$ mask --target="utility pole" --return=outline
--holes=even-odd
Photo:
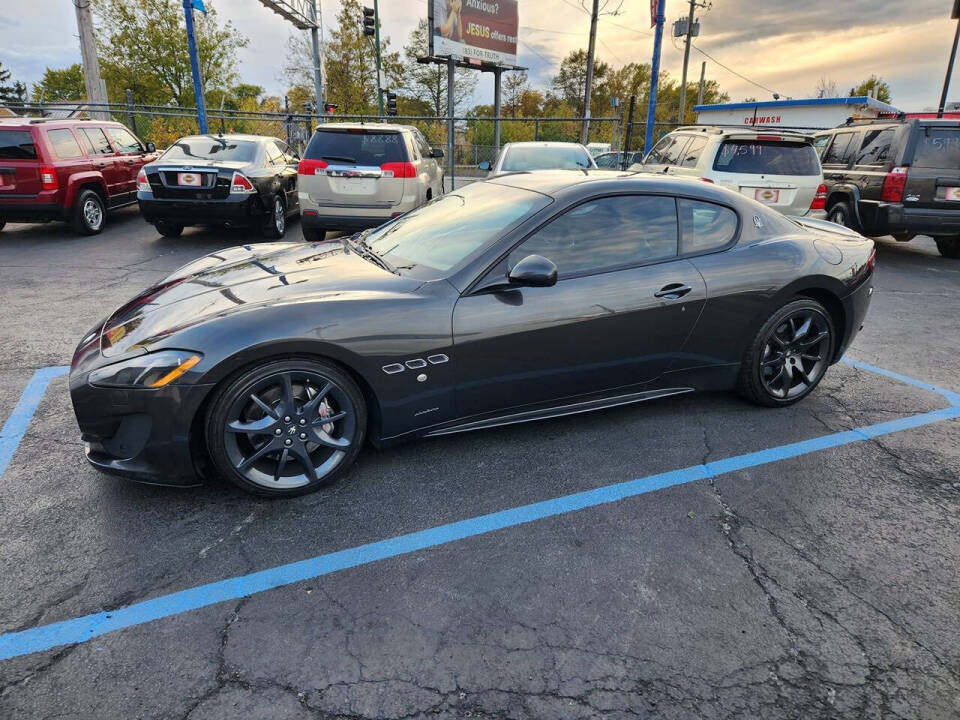
[[[684,122],[686,93],[687,89],[687,73],[691,42],[694,26],[694,16],[697,5],[696,0],[689,0],[689,11],[686,32],[684,56],[683,62],[678,121],[682,125]]]
[[[591,114],[590,108],[594,67],[595,51],[597,26],[599,11],[599,0],[593,0],[591,16],[591,21],[588,50],[585,85],[584,120],[581,127],[580,140],[580,144],[586,144],[589,130],[589,122]]]
[[[310,0],[309,5],[310,18],[313,24],[311,28],[310,27],[314,68],[314,81],[317,106],[323,114],[324,103],[322,70],[321,68],[320,51],[320,45],[318,25],[318,21],[320,13],[319,0]]]
[[[106,105],[108,101],[105,86],[101,78],[96,48],[91,8],[91,0],[73,0],[75,5],[87,101],[93,105]],[[102,107],[90,112],[91,117],[100,120],[109,120],[110,116],[106,108]]]
[[[663,28],[665,17],[665,6],[666,0],[652,0],[651,4],[653,25],[655,26],[654,47],[651,69],[650,89],[648,93],[648,106],[644,147],[645,156],[651,149],[653,142],[659,75],[660,59]]]
[[[943,89],[938,108],[937,118],[942,118],[947,101],[947,96],[951,79],[953,67],[955,62],[958,44],[960,40],[960,0],[955,0],[951,17],[958,20],[954,39],[946,73]]]
[[[193,79],[199,130],[200,134],[208,134],[207,119],[199,60],[194,28],[193,9],[193,0],[183,0],[183,4],[188,41],[188,47]]]
[[[705,84],[705,75],[706,61],[702,61],[701,72],[699,84],[698,96],[697,105],[702,105],[703,101],[704,90]]]

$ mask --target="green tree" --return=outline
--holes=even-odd
[[[82,66],[79,62],[68,67],[60,69],[46,68],[43,77],[40,82],[33,84],[32,95],[37,101],[50,102],[80,100],[85,99],[86,93]]]
[[[423,17],[409,36],[404,48],[403,89],[405,98],[419,103],[430,115],[443,116],[447,115],[447,67],[442,65],[417,63],[417,58],[428,56],[428,21]],[[454,79],[454,111],[458,116],[471,100],[477,84],[477,71],[466,68],[456,68]]]
[[[584,100],[587,69],[587,52],[581,48],[570,52],[562,61],[558,73],[552,78],[552,95],[573,109],[577,116],[582,116],[584,112]],[[595,58],[593,77],[593,90],[591,100],[591,113],[595,107],[603,107],[609,100],[605,103],[602,89],[610,68],[608,64]]]
[[[871,73],[870,77],[860,83],[856,86],[850,89],[849,97],[867,96],[871,96],[881,102],[887,103],[891,103],[891,98],[889,85],[881,78]]]
[[[121,3],[110,0],[94,0],[94,10],[98,21],[97,48],[111,101],[123,100],[125,89],[130,88],[137,102],[191,106],[195,105],[192,75],[181,1],[177,0],[127,0]],[[237,52],[249,43],[229,22],[221,24],[210,0],[206,0],[207,14],[195,12],[195,32],[204,93],[215,90],[226,91],[236,82]]]
[[[27,99],[27,91],[26,87],[22,82],[16,81],[11,82],[11,72],[3,67],[0,62],[0,104],[11,105],[24,103]]]

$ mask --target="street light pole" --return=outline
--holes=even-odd
[[[381,59],[380,36],[380,25],[378,7],[378,0],[374,0],[375,36],[376,62],[377,68],[377,86],[378,108],[378,115],[383,118],[384,114],[383,91],[381,80]]]
[[[208,134],[207,119],[200,67],[194,28],[193,9],[193,0],[183,0],[189,52],[194,86],[199,130],[201,134]]]
[[[310,0],[309,5],[310,16],[313,24],[310,29],[314,67],[314,78],[316,101],[318,112],[322,114],[324,105],[323,88],[322,69],[320,57],[320,44],[318,26],[319,11],[318,6],[319,0]]]
[[[654,49],[651,67],[650,89],[648,93],[648,104],[644,150],[644,154],[648,153],[652,147],[653,141],[660,61],[663,27],[665,19],[665,6],[666,0],[651,0],[656,4],[655,15],[655,24]]]
[[[957,1],[952,18],[958,18],[957,27],[947,68],[942,92],[938,108],[937,118],[942,118],[947,101],[947,96],[951,79],[953,67],[955,62],[958,45],[958,40],[960,40],[960,0]]]

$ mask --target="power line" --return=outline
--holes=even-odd
[[[738,77],[753,85],[762,89],[772,94],[777,94],[775,91],[751,79],[727,66],[691,42],[692,47],[719,66]]]

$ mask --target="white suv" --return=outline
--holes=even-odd
[[[825,218],[826,187],[823,182],[823,174],[812,136],[790,131],[691,126],[678,128],[661,139],[641,163],[633,164],[630,169],[670,175],[697,178],[723,186],[752,198],[787,215]]]
[[[329,123],[318,126],[298,166],[298,194],[301,212],[301,225],[304,237],[308,241],[321,241],[327,230],[356,231],[378,226],[443,194],[443,171],[438,161],[444,154],[439,148],[431,148],[420,131],[412,126],[381,123]]]

